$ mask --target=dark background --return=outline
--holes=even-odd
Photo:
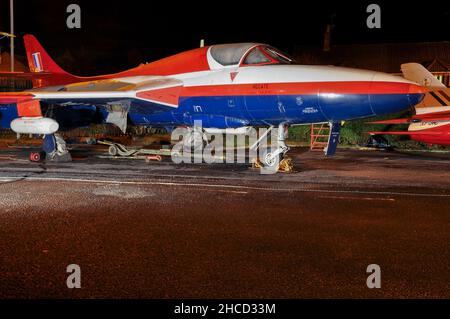
[[[69,71],[82,75],[90,75],[108,72],[114,72],[133,67],[142,62],[151,61],[198,46],[203,37],[207,44],[250,41],[269,43],[289,53],[301,45],[322,46],[325,26],[335,14],[332,44],[441,41],[450,40],[450,4],[446,2],[384,1],[338,1],[334,2],[316,1],[193,1],[148,1],[130,0],[126,1],[82,0],[15,0],[15,21],[16,35],[21,36],[27,33],[34,34],[53,57]],[[371,2],[381,5],[382,29],[368,29],[366,25],[366,8]],[[67,15],[66,9],[71,2],[81,5],[81,29],[67,29],[66,24]],[[9,0],[0,0],[0,31],[9,31]],[[23,54],[22,42],[19,38],[16,45],[18,54]],[[2,39],[0,45],[7,50],[8,40]]]

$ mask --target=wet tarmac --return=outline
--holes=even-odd
[[[79,146],[73,150],[74,161],[70,163],[32,163],[27,160],[27,149],[5,148],[0,149],[0,298],[323,298],[394,297],[409,298],[450,297],[450,154],[339,150],[335,157],[325,159],[321,153],[295,149],[289,154],[294,160],[296,173],[264,175],[244,164],[174,164],[169,160],[147,163],[143,160],[102,158],[107,147]],[[81,289],[68,289],[66,268],[70,263],[81,266]],[[369,289],[366,284],[368,264],[378,264],[381,268],[381,289]]]

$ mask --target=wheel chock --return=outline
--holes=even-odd
[[[145,159],[145,160],[147,163],[151,161],[157,161],[161,162],[162,161],[162,157],[159,155],[148,155],[150,156],[146,156]]]
[[[294,167],[293,166],[292,159],[288,157],[287,157],[282,160],[281,161],[278,165],[277,171],[287,173],[293,172]],[[255,159],[252,163],[252,168],[257,169],[259,169],[263,167],[263,165],[259,159]]]

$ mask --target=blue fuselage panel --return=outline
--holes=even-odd
[[[191,125],[193,119],[208,119],[204,126],[212,126],[220,128],[242,126],[243,121],[248,125],[276,125],[283,122],[295,124],[349,120],[394,113],[407,109],[420,102],[423,97],[422,94],[321,94],[317,95],[275,95],[247,96],[181,97],[179,108],[174,108],[166,112],[149,113],[142,107],[137,111],[134,107],[130,113],[131,120],[137,125]],[[227,119],[228,125],[224,124],[223,118]]]
[[[15,119],[18,117],[18,113],[16,105],[12,104],[13,105],[0,105],[0,122],[1,128],[4,128],[9,129],[10,127],[10,123]]]
[[[202,120],[203,127],[211,127],[220,128],[265,125],[276,125],[283,122],[295,124],[349,120],[393,113],[408,109],[421,101],[423,94],[312,94],[308,95],[260,95],[238,96],[208,96],[180,97],[179,107],[172,107],[138,99],[130,99],[131,105],[128,115],[131,122],[136,125],[155,126],[167,126],[192,125],[195,120]],[[50,116],[61,123],[62,128],[70,128],[86,126],[92,123],[99,123],[104,122],[108,113],[104,106],[108,101],[86,101],[78,101],[80,105],[67,105],[56,108]],[[9,128],[10,122],[17,117],[17,109],[15,105],[0,105],[1,128]]]

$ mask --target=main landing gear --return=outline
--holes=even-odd
[[[208,143],[208,139],[201,126],[194,126],[192,127],[187,127],[183,139],[183,150],[187,152],[199,149],[205,147]]]
[[[259,159],[254,163],[255,167],[260,168],[265,168],[275,172],[280,170],[285,171],[292,171],[292,162],[290,158],[285,157],[286,153],[289,151],[289,147],[286,145],[285,140],[288,135],[288,125],[284,123],[280,123],[278,127],[276,134],[276,138],[275,145],[267,145],[267,136],[271,133],[275,126],[270,126],[268,130],[263,134],[259,138],[250,148],[252,150],[259,150]],[[265,145],[261,145],[262,140],[266,142]],[[274,144],[273,141],[269,144]],[[261,147],[265,146],[265,148]]]
[[[290,158],[284,158],[289,149],[285,142],[288,134],[288,125],[282,122],[278,127],[272,126],[265,130],[250,147],[249,157],[250,161],[255,167],[262,168],[269,174],[279,171],[292,171],[292,162]],[[226,132],[225,128],[222,133],[213,131],[203,130],[201,126],[193,126],[184,128],[183,138],[181,146],[184,154],[188,154],[188,156],[195,155],[197,150],[201,152],[210,145],[209,136],[204,132],[208,132],[213,135],[218,134],[230,134],[235,135],[240,133],[236,133]],[[217,153],[217,147],[221,147],[221,155],[223,150],[229,150],[224,145],[224,143],[220,144],[215,143],[212,148],[215,157]],[[245,130],[247,132],[239,134],[249,134],[250,130]],[[270,143],[267,142],[270,133]],[[234,145],[227,145],[228,148]],[[202,156],[201,160],[205,160]]]
[[[58,134],[52,134],[48,135],[45,135],[42,146],[42,151],[38,152],[32,152],[30,155],[30,161],[37,162],[45,161],[60,162],[68,162],[72,160],[71,156],[67,148],[66,143],[62,137]]]

